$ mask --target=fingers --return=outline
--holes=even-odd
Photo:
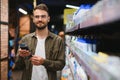
[[[40,65],[40,62],[36,60],[37,61],[33,61],[33,59],[31,62],[32,64],[37,66]]]
[[[34,56],[30,58],[32,64],[35,65],[41,65],[43,62],[43,58],[39,56],[35,56],[34,54]]]
[[[25,57],[29,55],[31,53],[27,50],[25,50],[19,49],[19,55],[23,57]]]

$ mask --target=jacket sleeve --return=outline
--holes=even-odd
[[[16,59],[15,64],[15,68],[13,69],[18,70],[23,70],[25,67],[25,63],[23,58],[19,56],[17,56]]]
[[[15,62],[15,66],[14,69],[17,70],[23,70],[25,67],[25,60],[24,62],[25,58],[19,56],[19,52],[17,51]],[[20,42],[24,42],[24,39],[21,39]],[[20,48],[18,45],[18,50]]]

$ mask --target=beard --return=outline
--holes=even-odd
[[[36,29],[40,30],[44,30],[47,26],[47,24],[42,26],[40,26],[40,27],[35,24],[33,25],[37,28]]]
[[[35,25],[35,26],[38,30],[42,30],[46,28],[48,26],[46,25],[39,27]]]

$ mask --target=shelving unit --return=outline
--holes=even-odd
[[[120,26],[119,28],[120,22],[120,14],[119,10],[120,8],[119,3],[120,5],[120,0],[101,0],[103,1],[98,1],[90,10],[84,13],[85,14],[80,16],[78,15],[73,15],[80,18],[78,21],[78,18],[75,22],[73,19],[73,22],[68,25],[73,25],[69,27],[67,24],[65,39],[66,37],[66,47],[68,47],[71,52],[72,52],[75,59],[78,63],[82,67],[85,72],[87,76],[87,80],[119,80],[120,78],[120,67],[119,69],[120,63],[120,36]],[[74,68],[72,63],[71,62],[69,66],[73,66],[71,67]],[[81,77],[81,80],[85,80],[85,79]],[[66,56],[70,55],[67,52]],[[75,70],[73,72],[72,70],[73,76]],[[77,74],[78,75],[81,73]],[[75,78],[74,80],[76,80]]]

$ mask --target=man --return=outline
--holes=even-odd
[[[50,16],[49,15],[47,6],[45,4],[41,4],[37,6],[36,6],[33,11],[33,22],[36,28],[36,31],[33,33],[25,35],[21,40],[20,43],[24,43],[28,46],[29,50],[19,48],[18,53],[15,64],[15,68],[24,70],[23,71],[22,78],[22,80],[57,80],[57,76],[56,72],[59,70],[62,70],[65,65],[65,56],[64,47],[64,43],[61,37],[60,37],[53,33],[48,30],[48,24],[50,20]]]
[[[57,34],[64,40],[65,35],[64,32],[65,31],[61,31]]]

